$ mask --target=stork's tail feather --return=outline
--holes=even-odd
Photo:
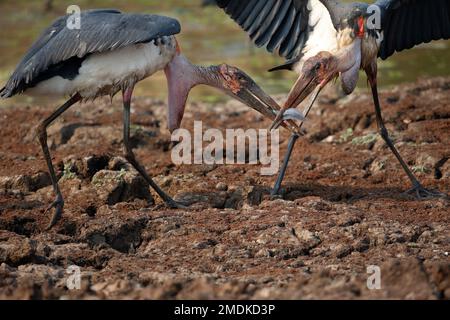
[[[0,98],[6,98],[6,87],[2,87],[4,88],[0,89]]]
[[[289,71],[293,70],[291,65],[289,65],[285,64],[285,65],[278,66],[270,69],[267,71],[270,72],[285,70],[291,70]]]
[[[0,91],[0,99],[4,99],[12,97],[15,94],[12,94],[10,90],[9,91],[6,85],[5,87],[1,88]]]
[[[295,66],[300,60],[298,57],[293,59],[292,59],[288,61],[284,64],[273,68],[268,70],[270,72],[278,71],[283,70],[290,70],[290,71],[294,70]]]

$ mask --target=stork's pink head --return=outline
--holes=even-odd
[[[302,70],[302,72],[291,91],[284,107],[287,108],[296,108],[304,99],[310,95],[315,88],[319,88],[320,90],[333,79],[337,77],[339,73],[338,68],[338,61],[334,55],[329,52],[323,51],[305,61]]]

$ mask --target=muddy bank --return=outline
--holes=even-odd
[[[269,194],[274,177],[261,177],[259,166],[173,165],[170,156],[171,144],[165,118],[166,108],[164,102],[147,98],[137,98],[133,106],[133,142],[138,158],[166,191],[176,198],[192,203],[189,210],[171,210],[160,206],[160,201],[122,157],[121,101],[101,100],[70,109],[49,131],[49,143],[66,203],[63,219],[51,232],[44,231],[50,217],[44,210],[54,197],[44,161],[33,133],[35,126],[55,107],[16,105],[10,100],[10,106],[0,111],[0,298],[105,298],[194,299],[199,298],[254,299],[367,298],[450,299],[450,272],[449,201],[444,199],[419,201],[402,194],[410,186],[398,163],[377,135],[371,96],[365,92],[340,99],[330,94],[322,98],[305,127],[306,134],[297,145],[286,178],[282,199],[271,201]],[[394,88],[381,94],[384,114],[388,128],[404,158],[427,187],[450,194],[450,78],[436,78]],[[211,105],[192,102],[188,105],[183,127],[193,129],[193,120],[202,119],[204,128],[267,128],[271,123],[237,103]],[[72,265],[80,266],[82,275],[81,290],[66,289],[67,268]],[[368,290],[367,267],[371,265],[379,266],[381,271],[381,290]],[[281,134],[282,152],[286,149],[288,134]]]

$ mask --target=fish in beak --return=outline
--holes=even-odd
[[[272,124],[271,129],[276,129],[287,120],[297,120],[302,117],[305,118],[322,90],[330,81],[336,78],[339,74],[337,60],[330,52],[321,52],[320,53],[306,61],[303,66],[301,75],[296,82],[290,92],[284,106],[278,114]],[[312,93],[312,98],[306,110],[305,114],[300,113],[296,108]]]

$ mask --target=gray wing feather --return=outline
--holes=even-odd
[[[433,40],[446,39],[450,39],[450,1],[446,0],[378,0],[375,4],[381,9],[382,15],[382,28],[384,37],[380,50],[379,55],[382,59],[386,59],[395,53],[415,46],[422,43],[427,43]]]
[[[82,28],[70,30],[67,26],[67,20],[69,16],[60,17],[45,31],[30,49],[19,64],[1,93],[2,97],[8,97],[20,92],[21,88],[30,83],[43,72],[51,66],[65,61],[73,57],[82,58],[91,53],[98,53],[122,48],[132,44],[144,43],[149,42],[160,37],[173,35],[179,33],[181,28],[177,20],[167,17],[154,15],[134,14],[124,14],[117,10],[108,9],[104,10],[83,11],[80,18]]]
[[[217,5],[221,8],[248,33],[250,37],[258,47],[265,47],[270,52],[277,52],[282,56],[290,60],[294,55],[298,55],[305,44],[308,37],[309,28],[308,23],[310,11],[307,8],[308,0],[250,0],[246,1],[240,0],[217,0]]]

